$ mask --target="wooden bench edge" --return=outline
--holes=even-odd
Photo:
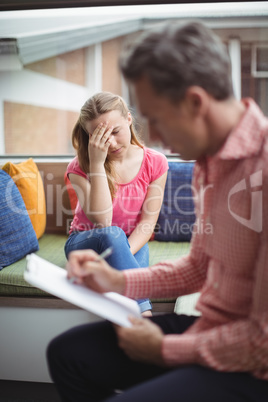
[[[29,308],[36,308],[59,309],[82,309],[77,306],[58,298],[54,297],[28,297],[6,296],[0,296],[0,307],[6,307]],[[152,302],[153,312],[158,313],[170,313],[174,311],[175,302],[171,301],[172,302],[165,302],[158,301],[156,302]]]

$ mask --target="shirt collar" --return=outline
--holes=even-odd
[[[264,134],[264,128],[268,123],[260,109],[253,99],[248,98],[242,100],[247,109],[239,123],[230,133],[222,147],[212,158],[227,160],[236,160],[251,157],[258,154],[262,145]]]

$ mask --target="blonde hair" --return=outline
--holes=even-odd
[[[94,95],[85,102],[81,109],[79,118],[73,129],[72,136],[72,143],[77,152],[78,159],[80,167],[87,175],[90,163],[89,159],[88,148],[89,136],[85,128],[86,123],[99,117],[101,115],[116,110],[120,111],[121,115],[126,119],[128,118],[129,108],[121,96],[108,92],[101,92]],[[109,187],[112,198],[114,198],[116,191],[115,180],[116,176],[111,162],[107,156],[104,165],[107,177]],[[137,136],[133,123],[130,126],[131,139],[129,143],[137,145],[142,148],[143,146]]]

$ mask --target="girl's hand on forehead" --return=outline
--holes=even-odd
[[[96,128],[91,136],[89,136],[89,142],[88,147],[89,157],[92,163],[93,162],[100,162],[104,163],[107,156],[108,150],[110,144],[109,140],[111,136],[113,130],[113,126],[109,126],[108,122],[104,122],[106,123],[100,123]]]
[[[93,133],[91,138],[94,140],[98,141],[105,140],[105,138],[107,142],[107,140],[111,134],[112,130],[113,132],[113,127],[108,125],[110,124],[107,122],[103,123],[100,123],[96,128]]]

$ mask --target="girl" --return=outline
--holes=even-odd
[[[67,167],[67,174],[76,193],[78,199],[74,218],[71,224],[70,235],[65,246],[65,251],[67,259],[71,251],[81,249],[92,249],[100,254],[108,247],[112,247],[113,253],[107,258],[107,262],[115,268],[120,270],[130,268],[147,267],[149,263],[149,249],[147,243],[153,232],[158,217],[162,202],[168,167],[167,161],[164,155],[154,150],[144,147],[139,141],[135,133],[132,117],[126,104],[120,96],[107,92],[103,92],[93,95],[82,107],[79,118],[73,130],[72,141],[74,147],[77,151],[77,155]],[[151,302],[147,299],[138,301],[141,312],[145,315],[151,315]]]

